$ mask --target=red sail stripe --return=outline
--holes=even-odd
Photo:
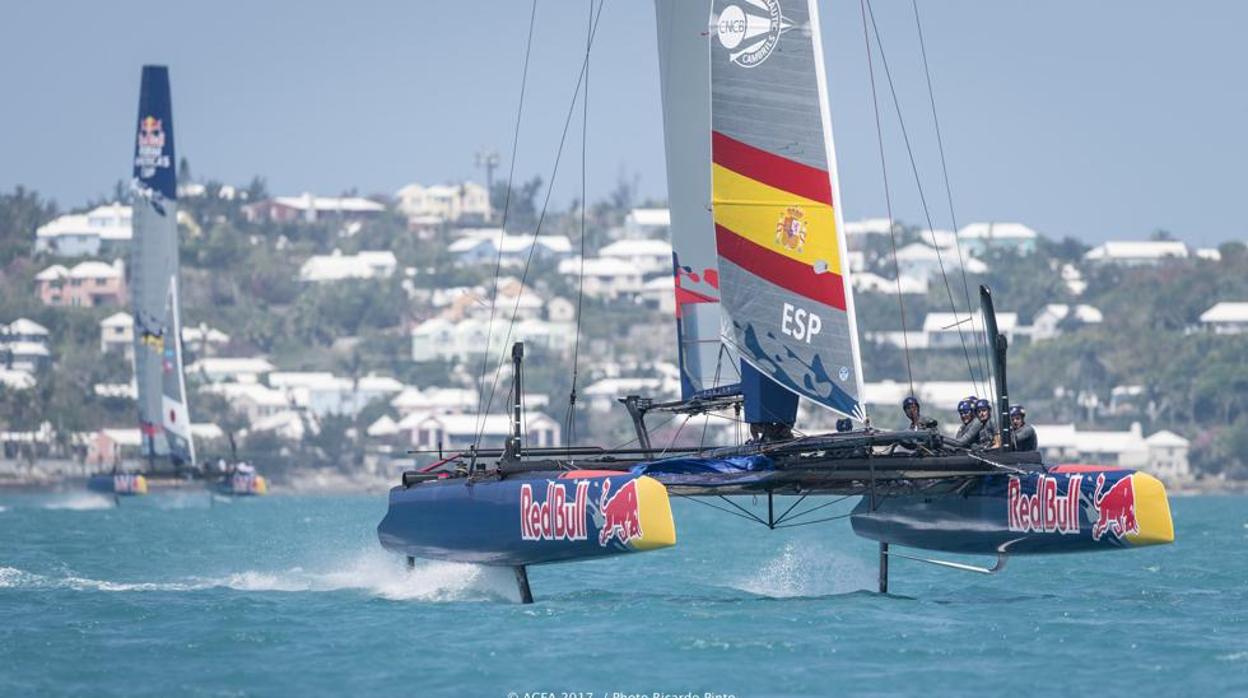
[[[806,165],[749,145],[714,131],[712,135],[713,162],[732,171],[767,185],[821,203],[833,205],[829,175],[827,171]]]
[[[719,256],[768,282],[815,301],[844,311],[846,307],[843,279],[839,274],[832,273],[816,274],[811,266],[772,251],[749,240],[716,223],[716,236]]]

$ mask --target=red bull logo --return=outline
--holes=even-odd
[[[535,541],[548,540],[588,540],[587,514],[589,481],[577,481],[575,496],[569,501],[564,483],[547,482],[545,501],[536,501],[530,484],[522,484],[520,496],[521,530],[522,539]]]
[[[1097,510],[1097,519],[1092,528],[1093,540],[1099,540],[1107,531],[1112,533],[1119,539],[1128,534],[1139,534],[1139,528],[1135,510],[1135,496],[1133,478],[1129,475],[1120,479],[1102,494],[1106,475],[1100,474],[1097,479],[1097,485],[1093,500]]]
[[[1046,475],[1038,475],[1035,494],[1023,494],[1020,478],[1011,476],[1008,483],[1008,523],[1010,531],[1043,533],[1076,534],[1080,532],[1079,495],[1083,475],[1074,475],[1069,478],[1066,495],[1059,495],[1057,479]]]
[[[140,177],[149,178],[153,176],[157,168],[166,168],[171,166],[170,156],[164,153],[166,137],[161,120],[150,115],[140,121],[135,165],[139,170]]]
[[[626,545],[631,541],[642,536],[636,482],[631,480],[619,488],[615,494],[609,496],[612,481],[604,480],[599,505],[603,519],[599,532],[599,543],[603,546],[608,545],[613,538]]]

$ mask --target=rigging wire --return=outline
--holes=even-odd
[[[564,123],[545,197],[530,242],[515,302],[504,341],[502,353],[489,392],[489,397],[483,405],[484,409],[475,441],[479,443],[484,432],[485,418],[491,408],[500,376],[507,359],[507,346],[510,342],[518,315],[519,306],[531,267],[538,237],[545,219],[564,150],[571,123],[586,75],[588,55],[588,51],[582,65]],[[590,34],[591,45],[597,30],[605,2],[599,5]],[[498,270],[496,270],[496,284]],[[488,345],[486,349],[488,355]]]
[[[489,355],[488,350],[492,336],[493,321],[495,317],[503,249],[502,239],[506,234],[506,227],[510,206],[517,156],[519,135],[525,98],[537,6],[537,0],[532,0],[517,110],[513,130],[510,159],[504,205],[500,225],[500,237],[493,278],[487,334],[479,378],[477,382],[478,400],[476,420],[478,427],[478,442],[480,433],[484,431],[483,401],[484,393],[484,379],[487,371]],[[491,195],[487,191],[487,198]]]
[[[966,303],[971,321],[972,337],[981,378],[987,387],[987,372],[984,354],[989,351],[985,345],[981,353],[981,344],[985,344],[987,339],[976,327],[965,261],[960,243],[959,228],[954,206],[943,140],[934,96],[934,92],[919,11],[916,0],[911,1],[923,64],[935,132],[940,158],[943,178],[949,212],[955,236],[955,248],[958,256]]]
[[[878,145],[892,252],[896,281],[900,320],[902,329],[903,351],[906,365],[910,395],[914,395],[915,390],[903,296],[901,290],[901,274],[897,251],[897,242],[888,176],[879,106],[874,71],[874,63],[867,24],[867,15],[865,0],[860,0],[863,23],[865,48],[867,57]]]
[[[919,173],[912,146],[904,121],[901,108],[872,6],[871,0],[861,0],[865,4],[874,36],[890,91],[911,168],[929,231],[932,235],[933,246],[936,252],[939,266],[955,321],[959,318],[955,300],[939,247],[936,243],[934,227]],[[980,391],[963,329],[960,322],[955,322],[970,376],[976,390]]]
[[[590,0],[587,27],[587,40],[585,52],[585,72],[584,91],[582,95],[581,189],[580,206],[580,244],[576,315],[576,333],[574,347],[572,379],[566,418],[569,443],[575,443],[576,439],[575,409],[577,396],[577,386],[579,374],[579,347],[581,336],[586,235],[587,185],[587,143],[588,121],[589,73],[590,52],[592,45],[592,39],[594,12],[594,0]]]

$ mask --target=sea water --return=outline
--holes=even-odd
[[[384,496],[280,496],[232,500],[185,493],[114,501],[85,494],[0,496],[0,696],[35,694],[128,695],[445,695],[449,696],[786,695],[1248,695],[1248,500],[1234,497],[1174,498],[1176,544],[1111,553],[1012,559],[1003,573],[990,577],[893,559],[890,595],[876,595],[876,546],[853,536],[845,520],[773,531],[686,500],[675,501],[679,545],[669,550],[530,570],[536,604],[520,606],[510,571],[444,563],[420,563],[413,571],[378,546],[374,530],[385,509]],[[819,511],[819,516],[845,513],[848,502]]]

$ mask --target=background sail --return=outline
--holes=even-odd
[[[194,463],[194,451],[190,425],[190,417],[186,399],[182,354],[181,327],[179,305],[180,300],[176,275],[170,277],[167,299],[167,314],[171,331],[169,338],[165,343],[162,359],[161,415],[163,431],[167,442],[170,457],[177,464],[189,465]]]
[[[133,304],[135,343],[135,367],[138,396],[140,425],[144,441],[144,455],[168,455],[171,451],[166,436],[165,374],[180,368],[180,350],[171,297],[179,263],[176,218],[176,184],[174,138],[168,71],[164,66],[143,66],[132,183],[133,226],[134,232],[130,260],[130,289]],[[175,456],[189,463],[189,453],[174,452]]]
[[[722,295],[723,332],[750,365],[789,390],[846,415],[861,419],[861,366],[838,202],[834,200],[835,175],[816,9],[805,0],[715,0],[711,43],[712,137],[712,198]]]
[[[676,304],[676,317],[683,400],[709,392],[737,392],[740,380],[737,354],[721,341],[720,295],[714,227],[710,209],[711,185],[706,163],[710,162],[710,76],[708,32],[712,10],[710,0],[655,0],[662,98]]]

